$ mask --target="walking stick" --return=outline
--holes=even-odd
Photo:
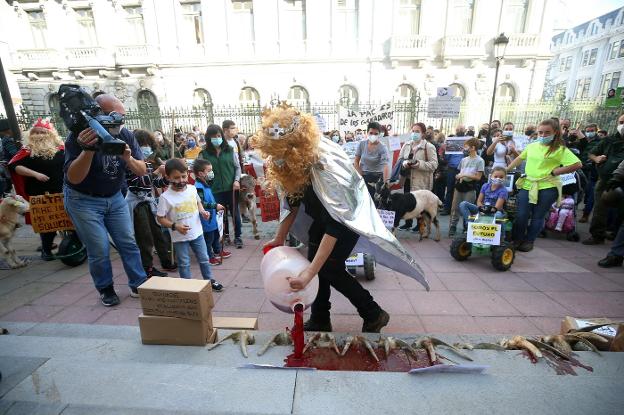
[[[175,156],[174,149],[175,143],[174,139],[175,133],[175,109],[172,113],[171,124],[171,134],[170,153],[170,157],[172,160]],[[171,264],[175,264],[175,258],[173,241],[171,237],[170,239]]]

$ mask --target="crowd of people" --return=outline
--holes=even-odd
[[[27,145],[21,148],[19,141],[11,140],[7,122],[0,120],[3,156],[13,177],[16,191],[28,196],[63,192],[66,210],[87,250],[90,274],[105,306],[120,304],[114,288],[109,248],[109,235],[120,254],[132,296],[138,296],[137,287],[150,277],[166,276],[168,271],[178,270],[180,277],[191,278],[189,249],[194,252],[203,278],[210,281],[215,292],[224,289],[210,270],[234,254],[224,250],[225,246],[243,247],[241,215],[238,208],[240,183],[245,161],[254,151],[251,138],[240,134],[234,121],[226,120],[221,125],[211,124],[202,132],[197,126],[187,133],[178,129],[170,140],[162,130],[128,130],[122,125],[108,131],[127,145],[122,156],[109,156],[97,151],[98,136],[91,128],[72,132],[63,141],[50,123],[39,120],[29,131]],[[445,205],[440,215],[450,215],[449,238],[458,235],[460,220],[466,233],[468,218],[479,211],[505,218],[509,193],[506,183],[509,174],[517,173],[514,191],[517,205],[513,221],[512,241],[517,251],[529,252],[542,232],[549,214],[559,201],[583,195],[582,222],[590,222],[590,236],[582,244],[595,245],[614,239],[612,249],[598,264],[604,267],[621,266],[624,258],[623,201],[613,206],[613,189],[621,189],[624,184],[624,114],[617,119],[617,130],[610,136],[593,122],[573,129],[569,120],[547,119],[519,130],[513,123],[496,121],[480,125],[480,129],[458,125],[449,137],[463,138],[463,151],[447,151],[447,138],[442,132],[420,122],[414,123],[396,158],[381,138],[390,134],[385,127],[373,121],[365,130],[323,132],[326,138],[339,145],[356,142],[354,166],[366,183],[397,182],[403,192],[426,190],[434,192]],[[102,94],[95,98],[105,113],[125,114],[124,104],[112,95]],[[55,232],[40,234],[42,260],[54,260]],[[582,173],[573,189],[564,187],[559,176],[576,172]],[[218,231],[217,216],[224,211],[223,240]],[[410,219],[399,229],[418,231]],[[376,307],[370,316],[369,320],[378,320],[380,311]],[[517,143],[513,137],[526,136],[526,142]],[[154,265],[154,252],[158,258],[161,270]],[[369,193],[374,196],[375,188],[369,185]]]

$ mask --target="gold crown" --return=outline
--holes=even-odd
[[[295,110],[295,114],[290,125],[286,127],[281,127],[279,123],[274,123],[272,127],[267,128],[263,129],[264,133],[271,138],[277,140],[284,138],[293,133],[298,127],[300,123],[300,112],[297,110]],[[286,110],[294,108],[285,101],[283,101],[274,108],[265,108],[262,113],[262,117],[267,117],[271,114],[274,109],[281,109]]]

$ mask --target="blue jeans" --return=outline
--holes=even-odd
[[[456,176],[460,171],[455,168],[449,166],[447,171],[446,190],[446,197],[444,201],[444,209],[450,212],[451,210],[454,193],[454,188]]]
[[[93,197],[64,186],[64,201],[66,210],[74,225],[80,239],[86,247],[90,272],[96,289],[100,290],[114,284],[110,257],[108,233],[117,247],[125,271],[128,277],[130,287],[135,288],[142,284],[146,279],[146,274],[141,261],[140,251],[136,243],[127,203],[120,192],[110,197]]]
[[[475,215],[479,212],[478,207],[476,204],[471,203],[467,201],[462,201],[459,205],[458,209],[463,219],[464,230],[467,230],[467,222],[470,215]],[[496,219],[500,219],[505,217],[505,213],[501,211],[497,211],[494,215]]]
[[[201,273],[204,280],[212,280],[212,274],[204,236],[200,235],[196,240],[178,242],[174,242],[174,244],[180,277],[182,278],[191,279],[190,264],[190,259],[189,248],[192,249],[199,264]]]
[[[624,222],[619,228],[616,237],[608,254],[610,256],[624,256]]]
[[[529,204],[529,191],[522,189],[519,190],[517,198],[517,207],[516,214],[513,226],[513,241],[518,242],[525,241],[534,242],[538,235],[545,225],[545,219],[550,210],[553,203],[557,200],[558,196],[557,188],[556,187],[539,190],[537,204]],[[528,223],[530,215],[531,221],[530,226]]]
[[[583,212],[587,217],[591,213],[593,208],[594,202],[594,193],[596,182],[597,181],[589,177],[587,183],[587,188],[585,189],[584,206]]]
[[[204,232],[204,237],[207,248],[207,252],[210,258],[214,258],[221,252],[220,237],[219,231],[220,230],[216,229],[208,232]]]

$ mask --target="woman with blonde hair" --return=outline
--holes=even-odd
[[[28,136],[28,144],[17,153],[9,163],[9,167],[17,192],[27,199],[31,196],[42,195],[46,193],[62,193],[63,177],[64,153],[63,143],[53,126],[50,122],[39,119],[30,130]],[[41,232],[40,236],[42,244],[41,256],[44,261],[48,261],[56,259],[52,253],[54,236],[57,232]]]

